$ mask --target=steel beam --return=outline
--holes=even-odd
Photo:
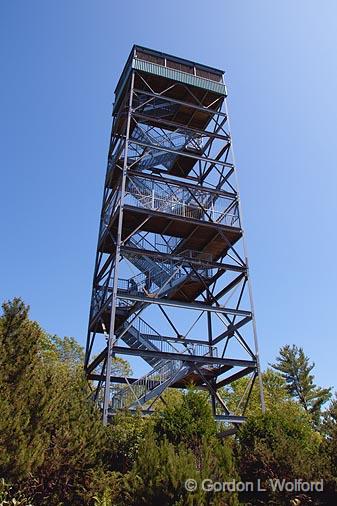
[[[192,362],[205,365],[214,365],[236,367],[248,367],[255,366],[257,364],[251,360],[246,360],[230,358],[220,358],[216,357],[202,356],[179,353],[158,352],[149,350],[128,348],[121,346],[114,346],[114,353],[124,355],[158,358],[160,360],[177,360],[185,362]]]
[[[174,300],[170,300],[165,298],[159,298],[149,297],[145,295],[139,295],[128,293],[123,293],[120,289],[117,295],[119,299],[126,300],[146,302],[153,304],[157,304],[167,306],[171,306],[179,308],[190,309],[211,312],[222,313],[240,316],[251,316],[251,311],[240,310],[218,306],[212,306],[202,302],[187,302]]]

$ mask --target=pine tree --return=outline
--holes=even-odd
[[[101,455],[104,453],[107,442],[107,435],[95,406],[91,400],[89,386],[84,376],[82,365],[77,362],[78,345],[71,339],[60,340],[51,339],[36,322],[29,320],[27,307],[20,298],[3,304],[3,315],[0,319],[0,476],[29,494],[38,505],[61,504],[84,505],[83,494],[95,478],[93,471],[97,468],[102,471]]]
[[[286,345],[281,348],[275,364],[272,364],[272,367],[281,373],[287,384],[288,391],[293,398],[297,399],[306,411],[311,414],[315,423],[318,424],[320,419],[322,405],[331,397],[331,388],[325,388],[317,387],[314,382],[314,376],[311,372],[316,364],[310,363],[309,359],[304,353],[303,348],[299,348],[295,345]]]
[[[182,443],[191,448],[197,448],[202,442],[202,440],[214,437],[217,431],[216,423],[212,415],[211,408],[206,396],[203,393],[190,389],[187,394],[178,399],[175,404],[171,404],[155,415],[154,422],[155,431],[161,438],[166,437],[168,441],[176,445]]]
[[[227,492],[203,491],[201,484],[206,479],[215,482],[226,482],[238,478],[234,466],[230,446],[216,439],[200,441],[200,447],[198,452],[193,451],[185,442],[173,444],[164,436],[160,437],[149,427],[138,453],[137,458],[131,470],[125,475],[122,496],[122,504],[126,506],[158,506],[194,506],[198,505],[227,506],[238,506],[237,494],[233,492]],[[195,480],[197,486],[195,491],[186,491],[185,482],[190,479]]]
[[[334,398],[331,402],[324,414],[322,427],[322,431],[325,437],[326,447],[327,453],[330,458],[331,470],[334,477],[335,482],[337,482],[337,393]]]
[[[40,344],[44,337],[43,332],[37,323],[28,319],[28,308],[21,300],[17,298],[12,301],[3,304],[3,315],[0,320],[0,387],[1,391],[0,402],[1,415],[0,420],[0,474],[4,477],[17,480],[31,473],[42,463],[45,451],[49,441],[49,436],[45,431],[42,423],[43,413],[49,401],[47,387],[44,379],[43,360],[40,351]]]

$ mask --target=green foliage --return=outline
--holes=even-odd
[[[114,357],[113,361],[112,362],[111,373],[112,375],[121,376],[131,376],[132,374],[132,370],[130,364],[124,359],[120,357]]]
[[[107,428],[107,441],[108,445],[105,449],[104,459],[111,469],[124,472],[130,470],[137,457],[141,441],[144,439],[144,433],[148,424],[148,420],[143,417],[139,414],[133,415],[128,412],[121,412],[114,417],[111,424]]]
[[[5,480],[0,481],[0,505],[79,506],[133,506],[238,505],[237,495],[202,491],[201,486],[202,479],[224,482],[239,478],[250,481],[256,478],[290,478],[317,479],[324,474],[333,499],[337,477],[337,399],[333,400],[325,413],[321,435],[312,428],[312,415],[319,414],[323,402],[329,394],[329,389],[320,389],[313,384],[312,367],[301,349],[291,348],[283,352],[276,365],[277,371],[268,369],[263,375],[268,414],[261,416],[257,384],[252,391],[252,401],[247,411],[248,421],[240,430],[234,448],[236,456],[233,460],[233,440],[218,440],[217,430],[207,398],[203,392],[190,390],[185,394],[172,390],[165,393],[153,417],[147,418],[125,412],[119,413],[108,427],[102,426],[100,414],[91,400],[91,391],[82,371],[83,351],[74,338],[47,335],[37,323],[29,319],[28,308],[19,298],[3,304],[3,314],[0,319],[0,474]],[[243,378],[221,392],[231,409],[238,403],[247,387],[247,379]],[[113,374],[131,376],[131,368],[125,360],[117,357],[113,362]],[[198,485],[196,492],[186,492],[184,485],[185,479],[195,479]],[[284,504],[289,498],[270,493],[266,497],[276,504]],[[259,504],[259,497],[248,497],[251,504]],[[289,373],[290,362],[296,364]]]
[[[323,427],[323,431],[326,435],[328,439],[328,440],[332,441],[333,438],[337,436],[337,393],[336,393],[324,415]]]
[[[2,477],[0,480],[0,506],[33,506],[32,502],[23,495],[20,491],[15,492],[12,485],[7,484]]]
[[[77,370],[72,373],[68,370],[66,375],[62,367],[58,367],[54,372],[57,385],[52,393],[54,401],[53,408],[58,417],[50,422],[45,421],[45,427],[51,436],[48,449],[43,462],[39,468],[38,473],[41,482],[48,484],[48,490],[43,490],[44,501],[50,490],[50,501],[60,497],[64,500],[72,500],[72,504],[81,504],[79,489],[75,494],[75,489],[82,487],[87,479],[87,473],[99,463],[106,439],[106,435],[99,416],[92,403],[88,399],[89,393],[87,383],[81,370]]]
[[[62,340],[58,335],[49,336],[48,345],[49,343],[50,352],[55,354],[54,359],[73,367],[79,366],[83,365],[84,358],[84,354],[83,349],[77,342],[75,338],[71,337],[64,337]]]
[[[216,434],[216,423],[212,415],[210,406],[204,394],[190,389],[187,394],[182,396],[175,404],[170,404],[155,416],[155,432],[161,437],[165,436],[170,443],[177,444],[183,443],[191,447],[198,445],[203,438],[209,438]]]
[[[82,491],[81,498],[83,505],[98,506],[120,506],[121,504],[120,499],[123,492],[123,476],[119,473],[113,472],[102,466],[97,465],[96,467],[88,472],[86,476],[85,486]]]
[[[139,506],[143,505],[154,506],[190,506],[215,505],[238,505],[236,494],[204,492],[201,487],[202,479],[207,478],[216,481],[228,481],[235,473],[232,462],[230,449],[222,445],[210,447],[205,442],[202,446],[201,459],[199,460],[194,453],[183,444],[174,445],[165,438],[161,441],[157,441],[156,435],[149,431],[140,449],[136,462],[132,469],[125,477],[123,504],[131,506]],[[196,492],[188,492],[185,488],[185,482],[188,478],[196,481],[198,485]]]
[[[0,407],[2,415],[0,419],[0,474],[11,479],[16,479],[27,475],[35,470],[42,463],[45,451],[48,446],[50,437],[43,425],[42,419],[46,416],[52,406],[44,375],[43,362],[39,347],[44,336],[38,324],[28,319],[28,309],[20,299],[14,299],[12,303],[3,303],[3,314],[0,325],[0,347],[2,351],[0,355],[0,380],[1,390]]]
[[[153,405],[152,408],[158,411],[162,411],[164,410],[169,406],[174,404],[178,404],[180,403],[183,396],[184,395],[181,390],[174,388],[168,388],[162,393],[160,397]]]
[[[102,448],[104,448],[106,435],[95,407],[89,399],[89,388],[80,367],[74,367],[76,360],[70,351],[77,349],[71,340],[66,340],[64,346],[54,338],[47,347],[47,337],[37,323],[29,320],[28,309],[19,298],[3,305],[3,315],[0,321],[0,340],[2,352],[0,356],[0,384],[1,388],[0,407],[2,416],[0,418],[0,474],[9,480],[27,487],[39,504],[56,504],[69,501],[73,504],[82,504],[80,488],[86,479],[86,472],[98,464]]]
[[[310,364],[309,359],[305,354],[302,348],[299,348],[295,345],[291,346],[287,345],[281,348],[275,364],[271,366],[281,373],[287,384],[288,390],[291,396],[298,400],[307,412],[311,414],[315,423],[318,424],[320,419],[322,405],[331,397],[331,388],[323,388],[317,387],[314,383],[314,377],[311,373],[314,367],[314,363]]]
[[[228,481],[236,477],[236,473],[233,462],[230,442],[223,443],[216,437],[217,431],[216,424],[212,415],[210,406],[204,394],[190,389],[186,394],[176,398],[175,404],[169,404],[154,416],[151,424],[147,425],[145,441],[140,447],[135,464],[126,477],[125,491],[126,497],[126,504],[171,505],[233,505],[238,503],[236,494],[229,495],[202,491],[201,484],[203,479],[210,479],[214,481]],[[196,492],[188,492],[184,486],[186,479],[194,479],[198,485]]]
[[[238,465],[238,470],[243,481],[253,481],[262,480],[263,484],[268,491],[263,496],[265,501],[270,500],[275,500],[277,504],[288,504],[289,497],[295,497],[296,494],[288,494],[277,492],[273,493],[270,487],[269,480],[278,479],[289,481],[300,478],[307,481],[316,481],[326,476],[326,462],[321,454],[322,438],[312,427],[310,416],[305,414],[301,408],[293,403],[289,404],[275,411],[250,417],[238,432],[236,453]],[[260,504],[261,497],[248,497],[252,504]]]
[[[264,390],[265,403],[267,411],[273,411],[275,407],[277,407],[284,403],[288,403],[290,399],[290,395],[287,390],[286,384],[281,374],[268,368],[262,375]],[[225,401],[227,406],[232,412],[236,412],[237,408],[247,389],[249,380],[245,377],[236,381],[226,388],[222,388],[220,391],[221,396]],[[259,387],[258,382],[255,381],[247,408],[245,414],[246,416],[257,415],[261,412],[261,407]]]
[[[331,471],[332,475],[337,483],[337,393],[334,398],[331,402],[328,408],[324,414],[322,427],[322,431],[325,436],[326,451],[330,459]]]

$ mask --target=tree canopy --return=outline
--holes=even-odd
[[[90,385],[84,376],[82,364],[83,350],[74,338],[49,335],[37,323],[29,318],[29,308],[20,298],[4,303],[0,326],[0,505],[51,506],[133,506],[143,505],[182,506],[252,504],[287,504],[295,499],[297,504],[335,504],[337,475],[337,399],[333,399],[324,412],[324,404],[331,390],[317,387],[312,372],[313,366],[300,347],[282,347],[273,369],[267,369],[263,374],[267,411],[266,415],[261,415],[257,387],[253,389],[251,402],[246,411],[247,420],[235,436],[225,439],[219,438],[220,430],[213,418],[209,403],[203,391],[191,387],[184,392],[169,391],[164,394],[164,401],[151,418],[120,411],[107,427],[103,426],[100,413],[92,400]],[[262,497],[258,494],[246,495],[237,491],[220,493],[203,490],[201,484],[205,478],[219,483],[262,478],[265,483],[274,478],[324,479],[325,487],[324,495],[307,494],[301,498],[295,493],[274,493],[269,487]],[[231,410],[247,387],[247,379],[243,378],[221,392]],[[112,367],[129,375],[132,369],[124,359],[116,358]],[[187,479],[196,480],[196,491],[187,491],[184,484]],[[323,422],[317,424],[317,415]]]

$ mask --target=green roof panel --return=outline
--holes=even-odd
[[[217,82],[184,72],[146,61],[134,58],[132,62],[132,68],[141,71],[160,76],[169,79],[205,89],[218,93],[225,96],[227,95],[226,87],[225,84]]]

